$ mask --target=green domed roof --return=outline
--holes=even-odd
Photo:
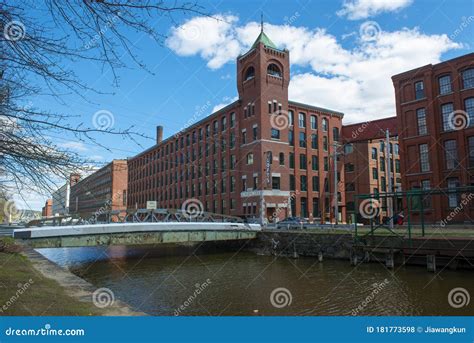
[[[268,37],[262,30],[261,32],[252,46],[251,49],[255,48],[260,42],[264,44],[266,46],[274,49],[278,49],[276,46]]]

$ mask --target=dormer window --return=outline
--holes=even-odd
[[[281,78],[282,76],[282,74],[280,68],[274,63],[270,63],[267,69],[267,74],[273,76]]]
[[[250,66],[247,70],[245,74],[244,82],[245,81],[246,81],[255,77],[255,70],[253,66]]]

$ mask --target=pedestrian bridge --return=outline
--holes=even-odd
[[[34,248],[92,247],[97,246],[128,245],[150,245],[172,243],[241,240],[254,239],[262,227],[258,224],[219,222],[152,222],[130,223],[118,223],[64,226],[47,226],[14,230],[13,237],[19,242]]]

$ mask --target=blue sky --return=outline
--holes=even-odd
[[[232,101],[237,94],[235,82],[235,57],[246,50],[256,37],[259,29],[260,15],[263,11],[266,32],[275,43],[290,50],[291,69],[290,98],[344,112],[346,123],[395,115],[391,75],[429,63],[434,63],[472,52],[474,32],[474,2],[457,0],[436,1],[404,0],[378,1],[374,0],[328,1],[299,0],[295,1],[199,1],[206,11],[218,17],[220,21],[191,14],[175,14],[173,22],[166,18],[157,18],[153,25],[169,37],[161,46],[145,35],[131,35],[137,47],[136,52],[154,74],[142,70],[124,57],[130,68],[119,70],[120,84],[114,88],[111,71],[90,61],[70,65],[80,77],[95,88],[112,94],[85,93],[89,102],[77,96],[63,96],[64,105],[51,98],[32,98],[33,105],[77,116],[73,121],[92,125],[94,114],[98,111],[108,111],[112,114],[114,128],[123,129],[133,126],[135,130],[154,138],[156,125],[163,125],[165,138],[181,129],[190,119],[208,115],[216,108]],[[118,137],[106,136],[101,137],[103,143],[110,148],[110,152],[87,143],[78,142],[67,136],[56,137],[58,143],[102,162],[131,156],[154,144],[154,140],[140,139],[142,147]],[[42,204],[43,198],[32,197],[28,207],[39,209]]]

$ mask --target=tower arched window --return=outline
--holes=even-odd
[[[282,73],[280,69],[275,63],[272,63],[268,65],[267,70],[267,74],[273,76],[281,78],[282,77]]]
[[[254,77],[255,77],[255,70],[253,66],[250,66],[246,71],[244,81],[248,80]]]

